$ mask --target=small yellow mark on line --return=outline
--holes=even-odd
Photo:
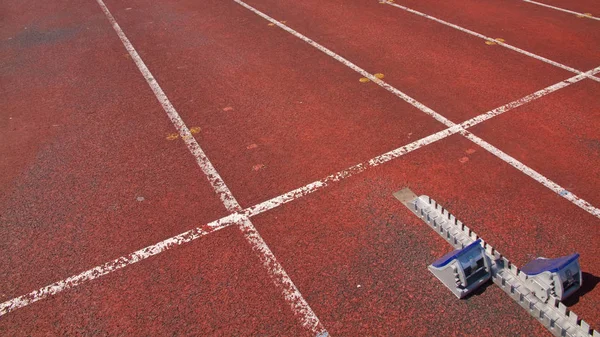
[[[590,13],[585,13],[581,14],[577,14],[576,16],[579,18],[588,18],[592,17],[592,14]]]
[[[487,40],[485,43],[488,45],[494,45],[498,44],[495,42],[503,42],[501,43],[505,42],[505,40],[501,38],[495,38],[494,41]]]
[[[175,133],[172,133],[167,135],[166,139],[170,141],[175,140],[179,138],[179,134]],[[201,132],[201,128],[197,126],[189,129],[190,133],[192,134],[196,134]],[[186,139],[191,137],[191,135],[188,135],[188,137],[186,137]]]
[[[273,22],[269,23],[268,22],[268,26],[275,26],[275,23],[271,23]],[[280,23],[284,24],[288,21],[284,20],[279,21]]]
[[[373,75],[373,76],[378,79],[382,79],[386,76],[382,73],[377,73]],[[362,83],[365,83],[370,82],[370,79],[366,77],[363,77],[358,80]]]

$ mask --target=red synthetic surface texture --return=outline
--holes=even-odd
[[[237,228],[230,227],[198,240],[112,274],[14,312],[0,320],[0,331],[5,336],[58,335],[117,335],[121,336],[142,335],[162,336],[167,335],[208,335],[231,336],[250,335],[273,336],[306,336],[276,287],[274,287],[263,266],[249,247]]]
[[[0,201],[0,249],[3,257],[0,261],[0,301],[5,301],[160,241],[226,215],[224,208],[181,140],[168,141],[166,137],[175,130],[136,68],[95,3],[78,6],[68,3],[40,9],[40,13],[47,13],[42,24],[28,24],[29,29],[16,35],[4,48],[15,55],[4,82],[11,92],[8,108],[1,114],[12,116],[3,134],[7,136],[8,151],[15,155],[1,158],[2,167],[12,167],[3,176],[2,197]],[[38,129],[51,129],[36,137]]]
[[[175,130],[96,2],[25,0],[5,4],[0,40],[0,209],[0,303],[226,215],[226,211],[181,139],[167,139]],[[555,257],[579,251],[585,287],[565,303],[596,329],[600,329],[599,220],[459,135],[455,135],[253,218],[254,224],[331,335],[547,335],[547,331],[493,284],[464,301],[458,300],[425,268],[451,247],[391,196],[405,186],[437,200],[520,267],[536,256]],[[244,208],[258,203],[443,129],[443,125],[373,83],[359,83],[361,75],[234,2],[175,0],[165,2],[108,0],[107,5],[189,128],[200,127],[195,137]],[[306,334],[263,265],[235,227],[230,227],[0,317],[0,335],[301,335]],[[570,77],[571,73],[402,10],[372,1],[310,1],[248,0],[250,4],[322,44],[370,72],[386,74],[384,80],[457,123]],[[596,206],[600,205],[598,114],[600,84],[585,80],[474,127],[473,132]],[[598,22],[519,1],[420,2],[405,0],[410,6],[583,70],[598,66]],[[590,8],[590,2],[581,1],[565,8]]]
[[[427,270],[426,266],[453,248],[393,197],[393,193],[407,186],[419,195],[427,194],[441,204],[519,267],[537,256],[556,257],[578,251],[581,255],[581,264],[592,289],[571,300],[571,308],[595,327],[600,326],[600,313],[596,305],[600,299],[600,287],[596,287],[600,270],[598,258],[600,251],[595,239],[600,233],[600,220],[567,203],[559,196],[460,136],[455,135],[309,196],[253,218],[254,223],[290,275],[333,335],[378,333],[396,335],[409,331],[411,335],[544,335],[544,328],[493,284],[481,294],[460,302]]]
[[[372,83],[359,83],[360,75],[300,40],[277,28],[233,2],[214,1],[178,3],[174,11],[167,3],[140,1],[115,5],[114,14],[145,61],[187,123],[201,126],[203,131],[197,138],[242,206],[249,206],[286,192],[328,174],[373,157],[440,130],[444,127],[415,108]],[[131,10],[124,11],[124,6],[131,6]],[[152,21],[152,30],[145,25]]]
[[[285,2],[273,0],[247,2],[278,20],[285,20],[290,27],[311,38],[373,73],[378,72],[385,74],[385,81],[453,121],[460,122],[500,106],[572,76],[571,73],[499,46],[489,46],[481,39],[421,17],[377,2],[365,1],[350,2],[341,0],[319,1]]]
[[[600,12],[600,2],[593,0],[580,0],[576,1],[568,0],[546,0],[542,1],[538,1],[538,2],[573,11],[583,13],[588,13],[590,12],[598,16]],[[555,10],[549,8],[546,10]],[[538,5],[532,4],[533,7]],[[565,15],[569,15],[567,12]]]
[[[560,185],[566,189],[594,205],[600,205],[600,194],[597,189],[600,184],[600,140],[598,136],[600,125],[600,84],[591,80],[585,80],[547,96],[540,100],[530,103],[475,127],[470,130],[492,144],[502,144],[502,150]]]
[[[400,146],[440,128],[439,124],[374,84],[357,82],[361,76],[281,29],[268,26],[268,22],[232,2],[179,2],[175,11],[167,4],[140,2],[115,5],[115,15],[184,118],[190,123],[200,123],[205,130],[199,140],[242,205],[248,206],[285,192],[327,174]],[[377,31],[390,31],[396,22],[403,22],[376,4],[354,4],[332,22],[330,11],[325,5],[308,7],[309,11],[296,14],[314,18],[312,24],[275,14],[300,31],[374,73],[383,72],[387,81],[452,119],[462,121],[569,77],[569,73],[502,48],[493,50],[480,40],[449,29],[455,50],[448,52],[448,44],[430,43],[437,35],[427,31],[409,35],[422,45],[397,41],[393,35],[372,34]],[[406,30],[432,29],[431,23],[407,14]],[[373,22],[366,31],[348,15],[362,13],[360,20]],[[528,77],[515,83],[515,67],[527,68]],[[383,25],[378,15],[388,15],[391,22]],[[275,4],[267,9],[269,13],[279,10]],[[250,144],[258,144],[256,151],[246,149]],[[319,28],[325,25],[333,31],[325,33]],[[280,11],[289,11],[295,4],[283,7]],[[191,42],[192,38],[203,42],[201,46]],[[378,44],[378,49],[370,48],[368,43]],[[354,39],[343,38],[351,33]]]
[[[509,44],[582,71],[586,71],[598,66],[598,61],[600,54],[600,31],[597,27],[600,22],[588,19],[578,18],[574,15],[520,1],[510,0],[493,1],[477,0],[454,1],[410,0],[400,0],[395,3],[441,19],[470,30],[494,38],[502,38]],[[391,6],[385,6],[392,11],[403,11]]]

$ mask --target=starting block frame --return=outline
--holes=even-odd
[[[491,263],[489,257],[485,254],[481,245],[481,240],[479,239],[462,249],[453,251],[445,255],[433,263],[428,267],[431,272],[451,291],[459,298],[463,298],[483,284],[491,278]]]
[[[535,275],[528,275],[513,264],[494,248],[482,239],[453,215],[428,196],[418,196],[409,189],[405,188],[393,194],[393,195],[422,220],[439,234],[456,249],[462,249],[476,242],[481,246],[490,263],[491,280],[532,316],[545,326],[553,335],[561,337],[600,337],[600,332],[591,329],[588,323],[580,319],[575,313],[571,311],[552,293],[544,300],[537,297],[529,284],[535,279]],[[440,279],[449,288],[447,283]]]

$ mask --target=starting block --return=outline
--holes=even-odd
[[[574,254],[554,259],[549,259],[541,257],[531,261],[520,269],[527,277],[527,283],[534,295],[546,303],[551,296],[563,300],[572,295],[575,291],[581,287],[582,281],[581,271],[578,259],[580,254]]]
[[[431,264],[428,268],[439,280],[459,298],[463,298],[483,284],[491,278],[491,265],[490,260],[486,255],[479,239],[464,248],[450,252]]]
[[[490,244],[484,241],[472,230],[434,200],[426,195],[418,196],[409,189],[405,188],[393,194],[406,207],[457,250],[450,252],[431,264],[428,268],[457,298],[463,298],[490,279],[495,284],[542,324],[556,337],[600,337],[600,332],[591,329],[590,325],[567,308],[561,301],[574,294],[582,286],[582,276],[577,253],[555,259],[537,258],[520,269],[512,263]]]

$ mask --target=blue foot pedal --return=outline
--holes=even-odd
[[[431,272],[449,289],[459,298],[463,298],[489,280],[491,276],[491,263],[481,244],[481,240],[479,239],[462,249],[453,251],[445,255],[433,263],[428,267]]]
[[[522,267],[521,271],[527,275],[527,280],[529,287],[536,296],[543,301],[546,302],[550,296],[563,300],[573,294],[582,284],[581,270],[578,260],[580,254],[574,254],[554,259],[549,259],[540,257],[530,262]]]

